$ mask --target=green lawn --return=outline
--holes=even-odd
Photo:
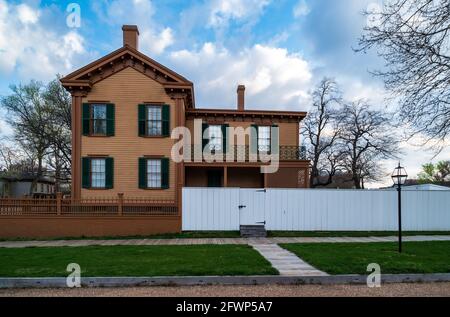
[[[0,248],[0,277],[50,277],[67,276],[66,268],[69,263],[77,263],[81,266],[82,276],[95,277],[124,276],[194,276],[217,275],[267,275],[279,273],[259,253],[249,246],[243,245],[198,245],[193,246],[104,246],[16,248],[12,249]]]
[[[281,244],[282,247],[294,253],[313,266],[330,274],[369,274],[366,270],[369,263],[378,263],[381,268],[381,273],[450,273],[450,241],[437,241],[435,242],[407,242],[403,243],[403,253],[399,255],[396,243],[328,243],[306,244]]]

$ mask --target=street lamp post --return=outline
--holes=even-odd
[[[399,246],[398,244],[399,253],[403,252],[402,251],[402,230],[401,209],[401,186],[405,184],[408,175],[407,174],[405,169],[399,163],[398,167],[395,168],[391,176],[394,183],[397,187],[398,197],[398,240]]]

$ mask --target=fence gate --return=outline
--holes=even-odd
[[[265,211],[266,189],[257,190],[259,189],[239,189],[239,213],[240,217],[239,221],[240,225],[261,225],[266,223],[265,215]]]

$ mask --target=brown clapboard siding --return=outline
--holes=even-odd
[[[165,190],[147,190],[139,189],[138,182],[138,158],[147,155],[164,156],[170,158],[171,148],[175,141],[170,138],[154,137],[144,138],[138,136],[138,104],[149,102],[162,103],[170,105],[170,129],[174,128],[176,115],[174,102],[166,93],[163,86],[159,83],[132,68],[129,67],[97,83],[83,100],[85,102],[96,100],[104,100],[115,104],[115,136],[106,138],[100,137],[82,137],[81,156],[98,155],[107,155],[114,158],[114,186],[112,190],[103,191],[82,189],[81,194],[82,198],[105,196],[114,196],[118,193],[124,193],[129,197],[149,197],[169,199],[175,199],[175,164],[170,161],[169,178],[170,188]]]
[[[279,143],[281,145],[291,146],[295,146],[299,145],[298,132],[299,123],[295,122],[278,122],[275,120],[271,120],[263,123],[267,125],[275,124],[279,126],[279,134],[280,138]],[[227,123],[231,127],[235,128],[240,127],[246,129],[254,123],[245,121],[234,121],[220,120],[215,119],[207,122],[210,124],[218,124]],[[194,138],[194,119],[186,119],[186,126],[191,132],[191,137]],[[246,136],[246,144],[248,145],[250,140]],[[255,123],[255,124],[264,125],[261,123]],[[237,145],[237,140],[235,140],[235,144]]]

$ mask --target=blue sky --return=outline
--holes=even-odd
[[[371,6],[379,4],[381,0],[200,0],[193,1],[179,0],[152,1],[148,0],[46,1],[10,1],[0,0],[0,95],[9,94],[9,84],[37,79],[45,82],[53,78],[56,73],[66,74],[122,46],[121,25],[126,24],[138,24],[140,31],[140,50],[146,54],[178,72],[194,82],[197,107],[235,107],[235,91],[237,84],[246,84],[246,103],[250,109],[308,110],[311,90],[323,76],[333,77],[338,81],[345,96],[349,99],[365,98],[371,101],[375,107],[393,107],[385,104],[383,83],[369,75],[368,70],[381,68],[383,64],[374,51],[367,54],[355,53],[351,48],[357,46],[358,38],[367,22],[361,12]],[[66,9],[69,3],[78,3],[81,9],[81,28],[70,28],[66,22],[67,14]],[[431,153],[407,161],[417,171],[422,163],[430,159]],[[0,121],[0,134],[9,132],[4,122]],[[395,162],[387,162],[388,169],[394,166]]]

